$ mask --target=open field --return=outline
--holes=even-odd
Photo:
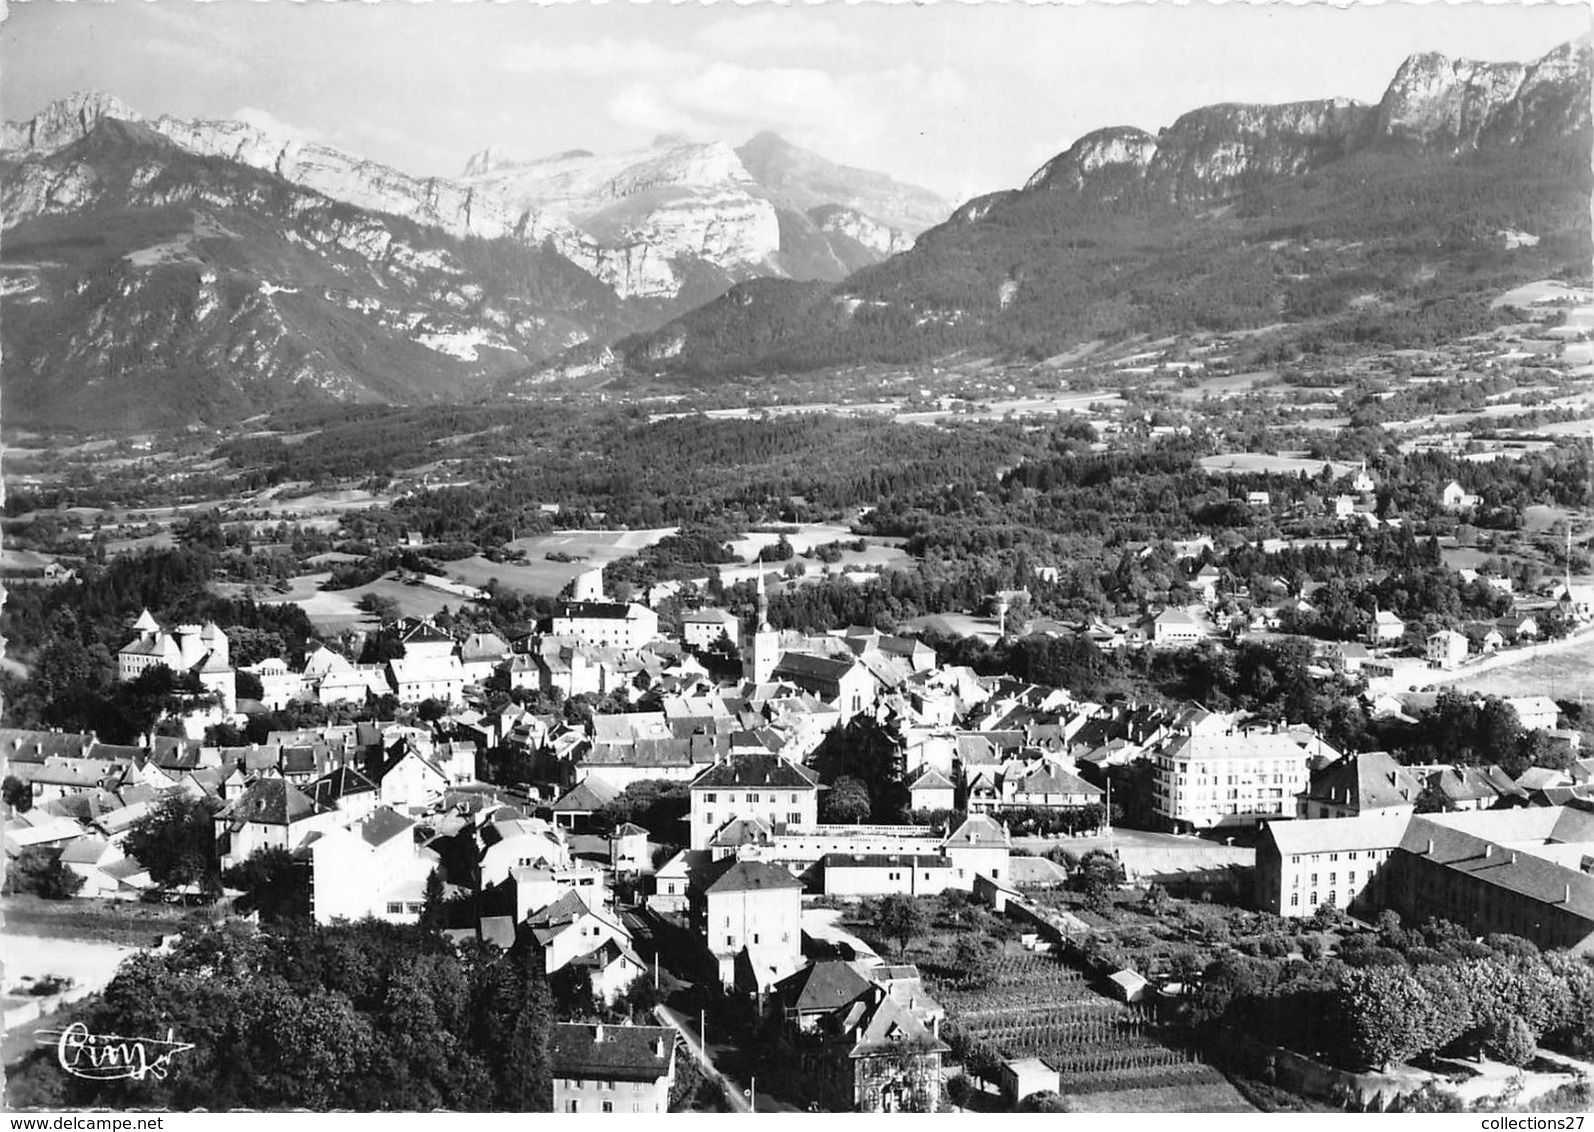
[[[1514,664],[1503,664],[1488,671],[1469,675],[1447,682],[1459,690],[1503,697],[1547,695],[1555,699],[1587,700],[1594,697],[1594,632],[1586,631],[1577,637],[1540,646],[1539,654]]]
[[[1217,1070],[1202,1066],[1202,1071],[1175,1085],[1145,1088],[1132,1088],[1079,1095],[1069,1094],[1075,1112],[1197,1113],[1248,1112],[1258,1111]]]
[[[1235,453],[1201,458],[1200,465],[1209,473],[1252,473],[1256,472],[1293,475],[1304,471],[1308,476],[1315,476],[1320,473],[1325,463],[1329,464],[1336,477],[1348,475],[1356,471],[1356,465],[1340,462],[1313,460],[1301,457],[1282,456],[1260,453]]]
[[[334,634],[350,628],[375,627],[375,619],[358,609],[358,602],[369,592],[394,599],[402,615],[427,618],[433,617],[445,607],[457,610],[466,600],[424,586],[407,584],[390,575],[363,586],[342,591],[323,591],[318,587],[330,577],[328,572],[294,578],[287,593],[263,592],[256,599],[262,604],[295,604],[301,607],[319,632]],[[246,588],[236,584],[217,584],[214,589],[225,596],[241,596]]]
[[[655,544],[680,528],[671,527],[647,530],[568,530],[520,539],[508,544],[509,549],[524,549],[528,560],[525,566],[514,567],[480,561],[491,573],[479,573],[480,567],[466,567],[466,561],[446,564],[447,571],[470,584],[483,585],[488,578],[496,576],[503,585],[535,595],[554,595],[581,573],[630,555],[641,549]],[[550,552],[570,555],[578,561],[560,562],[547,560],[545,556]]]
[[[49,901],[33,896],[8,896],[0,901],[0,911],[4,914],[6,970],[8,986],[23,974],[75,974],[61,966],[94,961],[95,951],[72,952],[71,948],[115,947],[124,950],[154,945],[158,936],[178,930],[188,911],[173,906],[77,897],[69,901]]]

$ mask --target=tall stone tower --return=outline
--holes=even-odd
[[[743,681],[758,684],[768,683],[779,660],[780,646],[779,633],[770,626],[768,619],[768,602],[762,571],[757,578],[757,618],[754,631],[749,635],[743,662]]]

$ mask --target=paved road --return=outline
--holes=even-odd
[[[748,1084],[721,1072],[714,1063],[714,1057],[722,1055],[733,1047],[711,1043],[705,1049],[693,1018],[690,1022],[681,1012],[660,1004],[656,1009],[657,1015],[664,1023],[673,1027],[681,1035],[691,1054],[703,1067],[707,1075],[723,1084],[734,1110],[740,1114],[755,1111],[748,1103]],[[756,1112],[790,1112],[801,1111],[791,1105],[760,1094],[756,1098]]]

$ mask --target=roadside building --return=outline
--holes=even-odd
[[[1267,822],[1256,850],[1255,896],[1258,909],[1285,917],[1310,917],[1322,904],[1363,912],[1387,907],[1388,863],[1412,819],[1410,812],[1371,816]]]
[[[558,1113],[637,1114],[659,1114],[667,1112],[676,1068],[676,1031],[670,1027],[577,1023],[555,1023],[549,1039],[549,1067],[553,1091],[553,1110]]]

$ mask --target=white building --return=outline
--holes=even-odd
[[[371,917],[397,923],[415,923],[423,909],[425,885],[430,874],[439,864],[435,853],[416,848],[414,822],[383,806],[348,826],[331,829],[309,843],[312,874],[312,914],[317,923],[326,924],[336,919],[356,920]]]
[[[1218,735],[1185,735],[1174,740],[1155,755],[1155,803],[1158,813],[1176,825],[1200,829],[1227,824],[1248,824],[1266,818],[1282,818],[1295,814],[1297,796],[1308,788],[1308,760],[1314,752],[1299,741],[1300,736],[1287,732],[1234,732]]]
[[[585,644],[635,652],[658,637],[658,615],[642,604],[592,601],[572,601],[561,604],[553,617],[551,627],[553,636],[575,638]]]

